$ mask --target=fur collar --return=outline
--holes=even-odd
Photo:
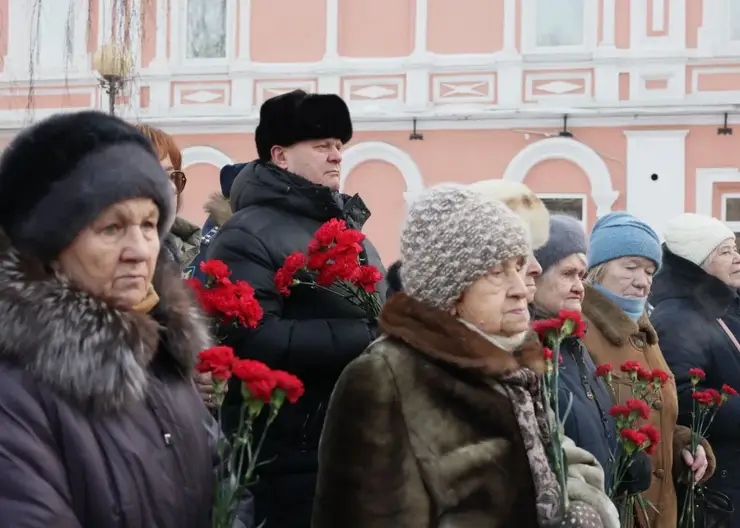
[[[658,337],[646,314],[642,315],[640,319],[636,322],[627,315],[610,299],[591,285],[586,285],[583,306],[583,315],[607,340],[615,346],[620,347],[628,343],[630,337],[640,332],[645,334],[647,343],[652,346],[658,343]]]
[[[517,370],[524,365],[539,374],[544,373],[545,366],[541,346],[537,340],[528,339],[519,351],[513,354],[497,347],[482,335],[468,328],[454,317],[414,299],[403,293],[398,293],[386,302],[380,316],[380,327],[386,335],[400,340],[420,352],[434,359],[466,369],[474,369],[486,374],[498,377]]]
[[[204,207],[205,211],[210,215],[213,220],[219,227],[223,226],[232,215],[231,207],[228,199],[224,197],[224,195],[220,193],[215,193],[211,195]]]
[[[101,412],[112,412],[122,408],[132,401],[142,399],[145,395],[153,361],[156,357],[157,365],[183,376],[191,376],[198,352],[209,346],[210,340],[207,326],[203,323],[186,285],[161,257],[153,285],[161,300],[150,315],[120,311],[59,279],[37,260],[23,255],[13,247],[6,235],[0,232],[0,313],[4,313],[0,337],[0,361],[19,366],[55,392],[80,407]]]

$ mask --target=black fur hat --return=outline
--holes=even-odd
[[[336,138],[347,144],[352,139],[353,131],[349,110],[342,98],[334,94],[309,94],[302,90],[297,90],[265,100],[260,110],[260,121],[255,133],[255,141],[260,160],[266,163],[271,159],[271,148],[276,145],[287,147],[304,140]]]
[[[106,208],[120,201],[142,197],[151,198],[160,208],[159,232],[162,236],[168,232],[175,215],[174,198],[170,183],[149,141],[131,125],[116,117],[98,111],[84,111],[52,116],[24,130],[13,139],[0,158],[0,226],[15,244],[48,261],[52,260],[91,222]]]

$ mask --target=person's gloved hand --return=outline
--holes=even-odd
[[[620,485],[619,490],[620,494],[637,494],[646,491],[650,488],[652,481],[652,461],[649,455],[643,452],[638,452],[633,455],[631,466],[627,470],[624,478]]]

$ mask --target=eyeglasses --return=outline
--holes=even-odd
[[[178,194],[182,193],[185,187],[187,182],[187,178],[184,172],[178,170],[174,170],[169,173],[170,180],[172,181],[176,188]]]

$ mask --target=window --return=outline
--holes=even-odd
[[[722,195],[722,204],[721,217],[727,224],[736,234],[740,233],[740,193],[726,193]]]
[[[536,37],[535,41],[537,47],[580,46],[584,44],[585,1],[595,1],[593,0],[536,0]]]
[[[187,59],[221,59],[226,58],[227,43],[226,32],[227,11],[226,0],[187,0],[186,29],[186,41]]]
[[[584,222],[586,218],[586,199],[585,195],[575,194],[537,194],[551,214],[565,214],[576,218]]]
[[[730,0],[730,13],[729,20],[730,40],[735,41],[740,41],[740,0]]]

